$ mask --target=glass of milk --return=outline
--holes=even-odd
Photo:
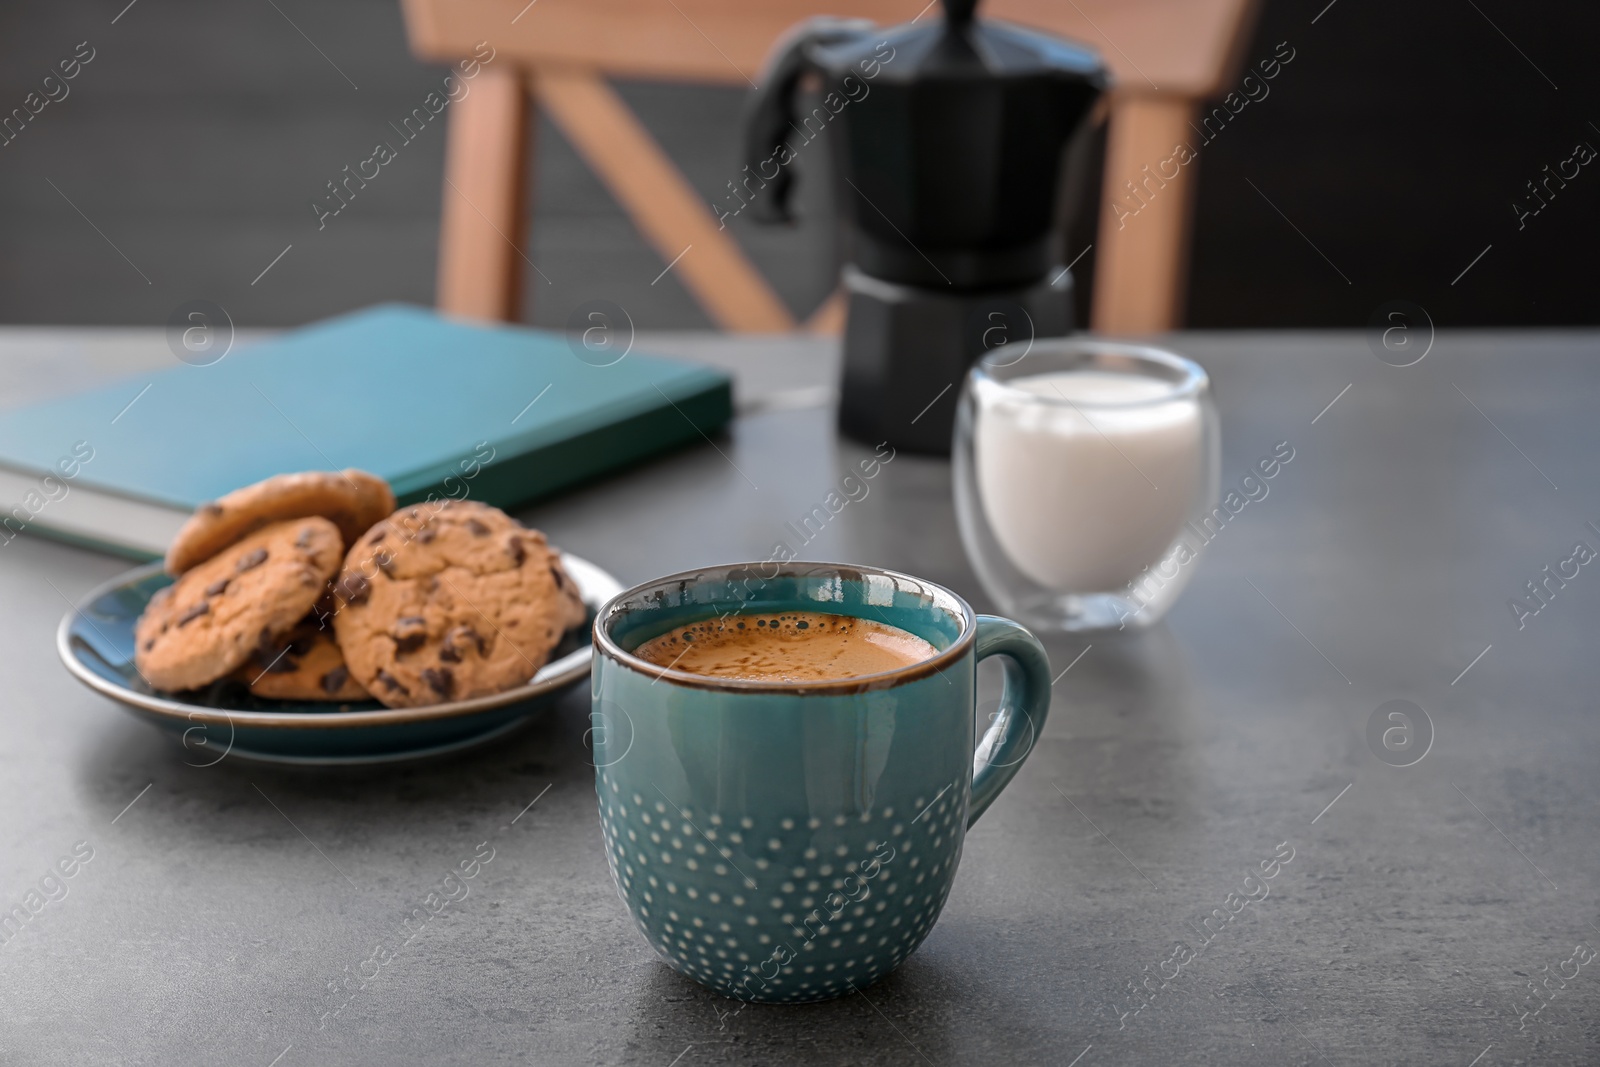
[[[1159,348],[1079,338],[1035,342],[1023,356],[1005,364],[999,349],[971,368],[960,399],[953,448],[955,505],[963,542],[980,580],[1001,611],[1038,630],[1066,631],[1142,628],[1161,618],[1191,577],[1204,540],[1190,529],[1208,514],[1219,488],[1220,436],[1208,375],[1197,363]]]

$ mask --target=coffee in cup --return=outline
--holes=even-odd
[[[902,629],[872,619],[817,612],[792,612],[711,618],[675,628],[643,643],[633,653],[654,665],[712,677],[775,682],[828,681],[893,671],[933,658],[938,652],[930,642]]]
[[[965,833],[1016,773],[1043,727],[1049,706],[1051,671],[1039,641],[1014,622],[978,614],[950,590],[905,574],[851,565],[791,562],[704,568],[657,579],[613,598],[595,618],[591,721],[599,810],[608,861],[620,895],[648,942],[669,966],[724,995],[747,1001],[796,1003],[852,994],[893,970],[920,945],[937,919],[954,879]],[[976,676],[978,662],[993,655],[1008,660],[1000,706],[977,737]]]

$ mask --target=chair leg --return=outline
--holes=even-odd
[[[1189,125],[1195,107],[1191,100],[1180,97],[1130,94],[1113,101],[1106,154],[1091,323],[1096,332],[1139,335],[1168,331],[1181,325],[1186,284],[1196,161],[1182,163],[1173,155],[1176,145],[1193,145],[1196,139]]]
[[[521,70],[484,68],[471,84],[471,92],[450,108],[443,193],[437,290],[438,309],[447,314],[493,321],[515,321],[518,317],[524,265],[533,266],[524,247],[527,240],[526,179],[531,138],[532,101]]]
[[[839,337],[843,334],[846,318],[848,300],[843,288],[836,288],[813,312],[811,316],[803,323],[802,328],[805,332],[821,336]]]
[[[648,242],[717,325],[734,332],[785,332],[795,329],[794,318],[727,231],[721,228],[709,208],[617,94],[595,72],[569,68],[539,68],[535,86],[547,113],[607,187]]]

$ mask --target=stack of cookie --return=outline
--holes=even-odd
[[[164,690],[190,690],[231,677],[259,696],[282,700],[353,702],[373,697],[391,707],[409,707],[492,694],[524,684],[544,664],[567,630],[584,623],[586,612],[576,586],[541,533],[527,529],[495,507],[451,499],[397,510],[388,483],[363,471],[282,474],[236,491],[199,509],[179,532],[167,555],[166,568],[177,580],[154,596],[136,627],[136,666],[151,685]]]

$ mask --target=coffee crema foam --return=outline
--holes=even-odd
[[[904,630],[871,620],[825,613],[793,612],[776,614],[709,619],[673,629],[640,645],[633,654],[657,666],[716,678],[774,682],[822,682],[894,671],[935,657],[938,651],[931,643]]]

